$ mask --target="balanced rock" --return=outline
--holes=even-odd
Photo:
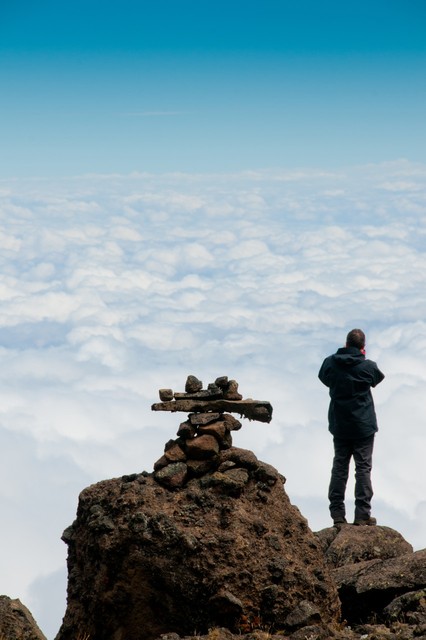
[[[169,401],[173,400],[174,394],[172,389],[160,389],[159,392],[159,396],[161,401]]]
[[[153,404],[151,408],[155,411],[167,411],[174,412],[178,411],[198,413],[207,412],[235,412],[251,420],[257,420],[263,422],[270,422],[272,417],[272,407],[269,402],[249,399],[244,400],[238,389],[238,382],[234,380],[228,380],[227,376],[218,377],[214,383],[208,384],[207,389],[203,389],[203,384],[196,376],[188,375],[185,385],[185,392],[173,392],[169,389],[160,389],[159,394],[161,402]]]
[[[188,375],[185,385],[185,393],[173,392],[169,389],[160,389],[159,394],[162,401],[151,406],[154,411],[188,411],[188,419],[180,424],[177,433],[178,439],[167,442],[163,454],[154,464],[154,477],[156,481],[172,490],[184,485],[192,477],[200,477],[205,473],[218,470],[220,452],[231,448],[233,444],[231,432],[241,428],[241,422],[225,411],[235,411],[251,419],[269,423],[272,416],[272,408],[270,403],[264,401],[242,400],[242,395],[238,393],[238,383],[223,376],[216,378],[215,382],[209,384],[207,389],[202,390],[202,382],[193,375]],[[199,465],[199,461],[211,460],[210,464]],[[166,465],[172,465],[172,469],[166,470]],[[226,481],[231,484],[229,477]]]
[[[238,387],[239,387],[238,383],[234,380],[231,380],[226,387],[224,393],[224,398],[225,398],[229,400],[242,400],[243,396],[238,392]]]
[[[202,390],[203,384],[203,383],[195,377],[197,376],[189,375],[186,382],[185,387],[185,392],[188,393],[192,393],[197,392]]]

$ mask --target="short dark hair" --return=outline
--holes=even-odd
[[[346,340],[346,345],[349,347],[355,347],[361,350],[365,347],[365,335],[363,331],[359,329],[352,329],[348,334]]]

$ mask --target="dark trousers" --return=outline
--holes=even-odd
[[[355,519],[364,519],[370,517],[371,511],[371,501],[373,494],[371,479],[372,459],[374,440],[374,434],[366,438],[352,440],[334,437],[334,457],[328,496],[331,518],[345,517],[345,493],[349,472],[350,459],[353,455],[355,466]]]

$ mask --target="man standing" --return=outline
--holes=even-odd
[[[374,362],[365,358],[365,334],[359,329],[353,329],[348,333],[345,347],[338,349],[336,353],[325,359],[318,374],[321,381],[329,388],[330,402],[328,415],[329,429],[334,438],[334,457],[328,494],[330,513],[335,525],[346,523],[344,498],[352,455],[355,463],[355,525],[376,525],[376,519],[371,517],[371,501],[373,494],[371,479],[372,457],[375,433],[378,429],[376,416],[371,389],[384,379],[384,375]]]

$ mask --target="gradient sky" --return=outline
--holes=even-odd
[[[425,153],[426,4],[421,0],[382,0],[353,2],[298,0],[233,1],[187,0],[125,0],[107,3],[96,0],[68,2],[26,0],[18,3],[0,3],[0,81],[2,89],[0,108],[1,173],[5,176],[66,175],[88,172],[171,171],[217,171],[280,166],[337,166],[402,158],[423,162]]]
[[[0,2],[0,508],[1,514],[0,593],[23,600],[49,639],[54,640],[65,609],[66,547],[59,537],[75,516],[79,492],[90,483],[151,468],[177,430],[177,416],[152,414],[150,407],[164,386],[181,392],[188,374],[198,375],[206,385],[222,374],[239,380],[242,395],[271,401],[275,413],[270,426],[246,422],[233,443],[251,449],[287,477],[286,490],[314,531],[330,525],[326,498],[333,445],[326,424],[328,394],[316,377],[322,359],[341,346],[348,330],[358,325],[367,332],[367,352],[387,376],[374,392],[380,426],[374,460],[374,513],[380,524],[396,528],[416,549],[426,547],[425,464],[426,364],[426,94],[426,3],[422,0],[378,0],[366,2],[171,0],[101,2],[97,0]],[[348,489],[348,518],[351,512],[352,485]]]

